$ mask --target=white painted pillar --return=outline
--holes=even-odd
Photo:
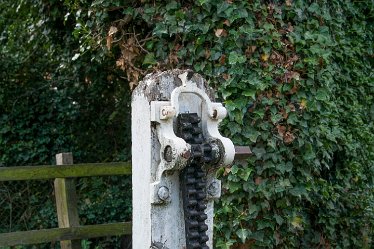
[[[182,194],[180,183],[180,173],[190,162],[193,152],[190,145],[184,140],[176,135],[176,118],[181,113],[197,113],[201,120],[201,126],[205,139],[214,144],[214,148],[219,158],[216,163],[208,169],[204,169],[207,175],[206,190],[208,194],[205,201],[207,205],[205,212],[208,217],[204,222],[209,226],[206,235],[210,238],[206,245],[209,249],[213,249],[213,200],[220,197],[220,181],[214,178],[215,168],[227,165],[233,161],[235,152],[232,142],[228,139],[221,136],[218,131],[218,124],[226,115],[226,111],[220,103],[213,103],[214,94],[202,77],[189,71],[176,70],[147,75],[134,91],[132,98],[132,163],[133,171],[132,175],[133,197],[133,249],[140,249],[156,248],[161,249],[176,249],[193,248],[186,243],[185,222]]]

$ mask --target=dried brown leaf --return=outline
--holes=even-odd
[[[296,111],[295,105],[292,103],[291,103],[288,105],[290,109],[292,112]]]
[[[114,26],[111,26],[108,32],[109,37],[110,36],[114,36],[113,35],[118,32],[118,28]]]
[[[255,46],[248,46],[246,50],[245,49],[245,53],[247,57],[251,57],[252,55],[255,51],[257,47]]]
[[[286,119],[288,118],[288,114],[286,110],[287,109],[282,109],[280,112],[283,118]]]
[[[289,92],[291,94],[296,94],[294,93],[298,92],[299,87],[298,86],[297,84],[294,84],[292,88]]]
[[[295,138],[295,137],[291,132],[287,131],[284,136],[284,142],[287,144],[289,144],[293,142]]]
[[[226,176],[231,172],[231,168],[226,167],[224,170],[224,171],[223,175]]]
[[[230,79],[230,75],[228,74],[222,74],[222,76],[225,80],[229,80]]]
[[[283,138],[286,132],[286,127],[281,125],[277,125],[277,130],[279,135]]]
[[[223,54],[220,58],[219,61],[221,65],[224,65],[226,60],[226,55]]]
[[[226,19],[223,23],[224,24],[227,26],[230,26],[230,21]]]
[[[219,29],[215,30],[215,36],[218,37],[226,37],[227,35],[227,31],[223,29]]]
[[[259,176],[255,178],[255,183],[256,185],[260,185],[262,182],[262,177],[259,177]]]
[[[205,59],[209,59],[211,55],[211,51],[209,49],[205,49]]]
[[[109,49],[107,50],[111,50],[113,39],[113,37],[108,35],[106,38],[106,47]]]

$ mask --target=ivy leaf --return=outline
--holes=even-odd
[[[264,235],[265,235],[263,231],[258,231],[256,232],[251,234],[250,237],[251,238],[257,241],[263,241],[264,239]]]
[[[233,53],[230,53],[229,58],[229,64],[234,65],[239,63],[243,63],[246,62],[246,57],[243,55],[241,55],[235,52],[231,52]]]
[[[317,3],[313,3],[308,7],[308,11],[314,13],[318,12],[317,11],[318,9],[319,11],[320,7]]]
[[[242,243],[245,243],[248,237],[251,233],[251,232],[246,229],[240,229],[236,231],[236,234],[240,239]]]
[[[305,187],[301,186],[297,186],[297,187],[292,188],[290,191],[291,194],[295,196],[300,197],[303,195],[307,195],[307,191],[306,191]]]
[[[259,211],[260,209],[260,207],[256,206],[258,205],[253,204],[251,206],[250,204],[249,211],[248,209],[249,214],[254,214],[254,213]]]
[[[255,100],[256,98],[256,91],[252,89],[248,89],[244,91],[243,90],[243,95],[247,97],[251,97],[251,99]]]
[[[268,220],[262,219],[263,220],[259,220],[255,223],[257,224],[257,229],[260,230],[267,228],[269,228],[273,230],[274,229],[274,225],[273,222],[272,222]]]
[[[239,172],[239,167],[237,165],[233,165],[231,168],[231,173],[233,174],[237,174],[238,170]]]
[[[304,148],[305,148],[303,152],[303,159],[307,161],[313,160],[315,157],[316,156],[312,146],[310,143],[306,143],[308,144],[305,144]]]
[[[302,224],[303,220],[302,217],[296,216],[292,219],[291,223],[294,228],[302,230],[303,229]]]
[[[278,225],[282,225],[284,222],[284,220],[280,215],[276,214],[275,213],[274,218],[275,218]]]
[[[248,167],[243,169],[242,169],[240,174],[240,178],[244,180],[244,181],[248,181],[249,178],[253,170],[252,168]]]
[[[266,154],[266,150],[262,147],[256,147],[252,149],[252,151],[256,156],[259,160],[261,158]]]
[[[169,10],[174,10],[178,9],[178,3],[176,1],[173,1],[169,2],[166,6],[166,10],[171,11]]]
[[[230,249],[233,244],[234,246],[234,242],[236,241],[227,241],[219,240],[216,244],[217,247],[223,249]]]
[[[149,54],[145,54],[147,55],[145,56],[142,64],[145,65],[153,65],[157,64],[157,61],[156,61],[154,53],[147,53]]]
[[[273,124],[275,124],[279,122],[279,121],[283,119],[283,116],[281,114],[277,113],[276,114],[272,114],[271,116],[271,120]]]
[[[290,114],[289,112],[287,119],[287,123],[290,124],[295,125],[296,123],[298,118],[297,117],[296,113],[292,112]]]
[[[323,89],[319,89],[317,92],[316,97],[317,100],[322,101],[326,101],[328,99],[328,95],[327,91]]]
[[[210,1],[208,0],[198,0],[199,4],[202,5]]]
[[[256,143],[257,139],[260,134],[260,132],[256,131],[251,132],[248,136],[248,138],[249,138],[251,142]]]
[[[264,28],[266,32],[268,32],[273,29],[274,29],[274,25],[270,23],[266,23],[263,25],[263,29]]]
[[[289,172],[291,171],[293,167],[292,162],[280,162],[282,163],[278,163],[276,166],[276,169],[280,171],[283,175],[285,172]]]

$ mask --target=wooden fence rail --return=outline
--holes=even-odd
[[[122,235],[131,234],[131,222],[123,222],[121,223],[117,223],[94,225],[81,226],[77,227],[63,228],[57,228],[38,230],[7,233],[0,233],[0,247],[9,246],[24,245],[33,244],[44,243],[68,240],[77,240],[101,237],[110,236],[117,236]]]
[[[39,180],[59,178],[67,178],[86,177],[99,176],[122,175],[131,175],[131,163],[92,163],[90,164],[85,164],[63,165],[56,167],[56,165],[34,166],[22,166],[4,167],[0,167],[0,181],[9,181],[32,180]]]
[[[105,224],[80,226],[79,221],[77,205],[77,199],[74,178],[79,177],[105,176],[118,175],[131,175],[131,163],[105,163],[73,164],[73,160],[72,153],[62,153],[56,155],[56,165],[32,166],[0,167],[0,181],[44,180],[47,179],[55,179],[54,185],[55,191],[57,213],[59,228],[45,229],[41,230],[25,231],[6,233],[0,233],[0,247],[33,244],[52,242],[60,241],[62,249],[81,249],[81,240],[91,238],[110,236],[127,235],[131,234],[131,222],[124,222]]]

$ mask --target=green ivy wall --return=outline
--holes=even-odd
[[[219,175],[223,181],[223,196],[217,204],[215,223],[216,248],[373,248],[374,230],[374,105],[373,48],[374,2],[369,0],[363,1],[302,1],[298,0],[272,1],[207,0],[155,1],[98,0],[94,1],[74,0],[44,2],[33,0],[32,5],[43,6],[42,12],[51,31],[57,38],[47,35],[49,44],[53,45],[55,52],[44,48],[47,54],[61,55],[59,60],[51,56],[49,71],[51,78],[43,76],[43,86],[62,77],[66,83],[63,100],[75,96],[78,106],[64,105],[71,114],[61,115],[61,121],[69,117],[80,121],[79,126],[71,130],[62,122],[63,137],[83,160],[90,158],[84,148],[91,148],[96,160],[115,160],[129,158],[118,148],[129,143],[117,136],[128,137],[127,121],[129,117],[128,98],[124,98],[146,73],[174,68],[190,68],[204,76],[217,91],[217,98],[224,103],[230,114],[222,126],[222,131],[238,145],[250,145],[254,154],[248,161],[219,171]],[[10,155],[24,156],[23,150],[10,151],[21,139],[20,130],[30,131],[31,120],[27,125],[18,128],[13,126],[12,142],[8,142],[9,130],[2,128],[0,132],[1,163],[7,165],[12,163]],[[37,105],[44,108],[60,98],[47,98]],[[98,129],[113,132],[108,141],[97,133]],[[2,113],[2,124],[11,117],[9,107]],[[13,78],[21,79],[17,73],[6,81],[7,87],[14,87]],[[19,158],[23,164],[39,162],[28,158]],[[109,150],[113,140],[118,141],[116,151]],[[35,151],[35,156],[45,158],[45,151]],[[64,61],[68,70],[61,70],[59,61]],[[44,137],[49,140],[53,131],[46,130]],[[32,132],[29,137],[40,139],[38,132]],[[58,39],[62,33],[70,46]],[[103,115],[97,116],[96,108],[102,108]],[[38,19],[30,17],[28,22],[36,24]],[[13,47],[8,38],[4,44]],[[18,112],[23,106],[14,105]],[[51,114],[49,108],[42,113]],[[116,214],[105,213],[108,218]]]

